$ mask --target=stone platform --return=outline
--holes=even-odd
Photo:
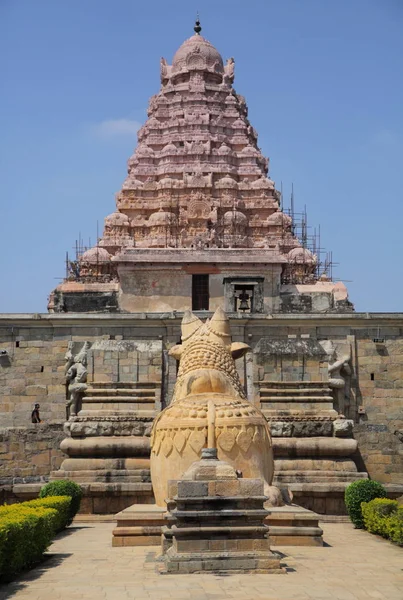
[[[311,511],[295,505],[283,506],[285,507],[269,508],[269,514],[265,520],[265,524],[269,526],[269,534],[272,545],[297,546],[323,546],[322,530],[319,526],[319,515]],[[113,547],[128,546],[159,546],[161,542],[162,527],[166,525],[165,515],[167,511],[163,508],[156,505],[144,505],[135,504],[117,514],[116,518],[117,524],[113,531],[112,543]]]
[[[324,537],[327,543],[327,548],[278,546],[274,549],[283,553],[281,562],[287,571],[287,575],[246,575],[217,576],[213,574],[162,576],[156,571],[159,563],[159,549],[150,547],[112,548],[110,542],[112,523],[81,523],[75,519],[74,525],[57,536],[46,555],[46,560],[34,569],[21,574],[11,583],[1,586],[0,600],[53,600],[57,599],[82,600],[172,600],[315,600],[402,600],[402,550],[386,540],[362,530],[354,529],[351,523],[324,523]]]
[[[151,482],[137,483],[114,483],[94,482],[92,483],[80,483],[80,486],[83,491],[83,496],[80,508],[80,514],[89,515],[113,515],[134,504],[139,506],[146,505],[152,505],[154,501]],[[0,491],[0,503],[5,503],[9,504],[31,500],[39,497],[40,488],[47,482],[39,482],[41,483],[23,484],[15,484],[12,486],[4,486]]]

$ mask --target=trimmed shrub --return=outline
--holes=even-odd
[[[57,517],[55,523],[56,532],[59,532],[66,527],[70,520],[70,507],[72,499],[70,496],[50,496],[48,497],[35,499],[24,503],[29,507],[35,508],[37,507],[54,508],[57,512]]]
[[[23,504],[0,508],[0,580],[6,581],[23,569],[31,566],[40,560],[43,554],[50,545],[55,532],[55,526],[58,516],[57,512],[54,508],[36,507],[28,507]],[[12,510],[2,510],[8,508]]]
[[[388,536],[391,541],[403,547],[403,507],[399,507],[396,512],[392,513],[388,520]]]
[[[376,498],[386,498],[386,490],[381,484],[375,481],[367,479],[361,479],[350,484],[345,491],[345,502],[350,519],[356,528],[364,528],[364,524],[361,509],[361,503],[370,501]]]
[[[39,496],[43,498],[51,496],[70,496],[71,500],[69,512],[69,519],[67,525],[71,524],[80,507],[82,496],[83,494],[80,486],[74,482],[69,480],[60,480],[56,481],[50,482],[41,488]]]
[[[371,533],[380,535],[387,538],[389,537],[389,526],[390,518],[398,509],[398,502],[395,500],[391,500],[384,498],[377,498],[369,502],[363,502],[361,505],[364,527]]]

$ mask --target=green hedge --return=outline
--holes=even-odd
[[[15,506],[11,511],[1,510],[0,515],[0,581],[6,581],[23,569],[31,566],[40,560],[43,554],[49,546],[55,533],[58,514],[56,509],[41,507],[28,507],[23,504]]]
[[[388,537],[388,521],[391,515],[397,511],[398,505],[397,501],[382,498],[378,498],[368,502],[363,502],[361,507],[364,524],[364,527],[371,533],[381,535],[384,537]]]
[[[73,481],[67,480],[51,481],[41,488],[40,493],[40,498],[59,496],[71,496],[71,501],[68,525],[72,523],[74,517],[79,510],[83,493],[81,487]]]
[[[361,504],[364,502],[369,502],[376,498],[386,498],[386,490],[381,484],[375,481],[367,479],[361,479],[350,484],[345,491],[345,502],[350,519],[356,528],[364,528],[364,523],[361,511]]]
[[[53,497],[40,498],[24,503],[28,506],[34,508],[39,507],[52,508],[56,509],[58,514],[56,518],[55,525],[56,532],[59,532],[65,528],[69,524],[70,518],[70,506],[72,500],[70,496],[55,496]]]
[[[390,516],[388,529],[389,535],[389,539],[393,542],[399,545],[403,546],[403,508],[401,505],[397,511]]]
[[[363,502],[361,508],[365,528],[371,533],[380,535],[399,545],[403,545],[403,507],[399,506],[398,502],[395,500],[382,499],[378,498],[368,502]]]
[[[70,511],[71,497],[65,496],[59,496],[33,500],[17,504],[5,505],[0,507],[0,580],[7,581],[24,568],[27,568],[38,562],[51,543],[55,533],[65,528],[70,518]]]

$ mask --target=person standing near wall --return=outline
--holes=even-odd
[[[32,423],[40,423],[41,421],[39,412],[40,406],[37,402],[31,414],[31,419]]]

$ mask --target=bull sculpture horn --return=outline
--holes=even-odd
[[[210,330],[218,336],[222,338],[230,338],[230,325],[229,320],[226,314],[221,307],[218,307],[215,312],[209,324]]]
[[[181,327],[182,334],[181,338],[184,343],[187,340],[198,330],[202,327],[203,323],[200,319],[193,314],[190,310],[186,310],[184,314]]]

